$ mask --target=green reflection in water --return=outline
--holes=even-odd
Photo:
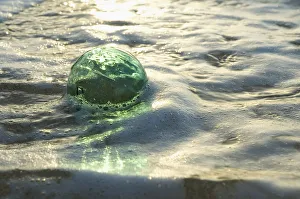
[[[93,142],[103,142],[105,139],[106,138],[113,134],[115,134],[122,131],[123,130],[125,129],[122,127],[117,128],[112,130],[109,130],[105,132],[100,134],[96,134],[85,137],[81,137],[77,142],[77,143],[81,143],[90,144]]]
[[[97,128],[90,134],[84,134],[77,138],[76,143],[81,151],[81,157],[80,162],[75,163],[76,167],[81,169],[90,170],[107,173],[116,173],[125,175],[128,174],[134,174],[145,173],[148,164],[147,157],[140,152],[140,148],[138,145],[130,144],[121,144],[123,143],[111,145],[106,141],[113,138],[114,135],[120,134],[125,132],[130,133],[124,124],[125,122],[152,110],[150,105],[144,102],[134,106],[129,110],[102,113],[98,112],[94,113],[94,117],[89,121],[94,125],[99,125],[99,133]],[[108,130],[102,131],[102,125],[110,126]],[[84,132],[88,132],[88,130],[84,130]]]
[[[80,165],[78,165],[81,169],[90,170],[107,173],[130,174],[137,174],[143,172],[147,167],[147,158],[137,153],[133,150],[132,146],[120,145],[115,146],[115,145],[110,146],[105,144],[105,139],[112,135],[117,133],[121,133],[124,129],[123,126],[115,129],[107,131],[101,134],[92,135],[87,137],[79,138],[77,143],[82,145],[83,149]],[[95,147],[95,145],[99,145],[99,148]]]

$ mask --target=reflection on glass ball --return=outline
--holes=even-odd
[[[85,103],[107,107],[112,106],[116,108],[120,105],[124,107],[136,100],[146,86],[148,80],[144,69],[141,64],[133,55],[112,47],[98,47],[87,52],[80,57],[72,67],[67,86],[67,93],[81,103]]]

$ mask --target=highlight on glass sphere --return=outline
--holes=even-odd
[[[142,65],[133,55],[118,49],[111,47],[97,47],[83,54],[74,64],[71,69],[67,85],[67,94],[81,104],[89,104],[95,106],[95,105],[106,110],[111,108],[115,109],[127,107],[135,103],[145,88],[148,81],[146,73]]]

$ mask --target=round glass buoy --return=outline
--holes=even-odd
[[[71,72],[69,76],[67,87],[67,93],[81,103],[87,103],[92,105],[96,105],[105,110],[111,108],[116,109],[129,106],[134,103],[142,92],[146,85],[148,80],[144,69],[141,64],[133,55],[115,48],[109,47],[98,47],[87,52],[80,57],[71,68]]]

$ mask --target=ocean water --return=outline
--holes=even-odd
[[[7,198],[39,198],[43,197],[64,198],[108,197],[115,198],[298,198],[300,193],[300,60],[300,4],[298,0],[193,0],[139,0],[135,1],[119,0],[84,0],[0,1],[0,196]],[[108,112],[72,108],[65,99],[66,85],[71,66],[80,55],[96,46],[113,46],[130,52],[138,58],[147,72],[149,84],[140,103],[126,111]]]
[[[42,1],[43,0],[0,0],[0,22],[12,18],[13,14],[17,14],[24,9],[31,6],[35,6],[38,3]]]

